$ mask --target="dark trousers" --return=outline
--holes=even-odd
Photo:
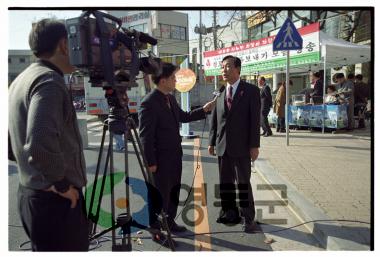
[[[155,186],[148,186],[148,198],[149,220],[150,226],[154,227],[158,226],[157,218],[161,211],[162,208],[168,217],[168,221],[169,225],[173,223],[175,219],[179,202],[179,197],[181,186],[182,164],[182,153],[178,151],[161,151],[157,157],[157,171],[153,175]]]
[[[268,116],[270,109],[266,108],[263,108],[261,111],[261,126],[265,134],[266,133],[270,133],[272,132],[268,121]]]
[[[56,193],[30,189],[19,184],[18,197],[18,207],[24,229],[31,241],[32,251],[88,251],[89,243],[88,236],[89,236],[85,205],[82,192],[79,189],[80,198],[75,208],[70,208],[71,202],[67,199],[60,196]]]
[[[285,117],[282,118],[278,117],[277,122],[277,131],[280,130],[286,130],[285,119]]]
[[[226,154],[225,153],[222,157],[218,157],[219,164],[220,196],[221,201],[222,211],[226,211],[230,209],[237,209],[236,198],[236,188],[238,193],[240,211],[246,222],[253,222],[255,215],[255,211],[254,200],[250,181],[251,173],[251,163],[249,157],[241,157],[237,158],[231,157]]]

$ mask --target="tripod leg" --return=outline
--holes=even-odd
[[[110,179],[111,199],[111,224],[114,225],[115,219],[115,209],[114,202],[115,204],[114,193],[114,168],[113,149],[113,132],[109,131],[109,135],[110,159]],[[115,230],[112,230],[112,247],[116,246],[116,235]]]
[[[129,174],[128,155],[128,137],[129,132],[127,129],[124,133],[124,156],[125,174],[126,181],[125,182],[126,186],[125,189],[126,189],[125,193],[127,202],[126,204],[127,214],[131,215],[130,207],[130,203],[129,182]],[[127,238],[125,238],[125,232],[124,234],[122,242],[123,245],[127,244],[127,248],[131,248],[131,231],[130,226],[127,226],[127,230],[126,232]],[[127,240],[127,242],[124,241]]]
[[[95,233],[96,228],[96,224],[98,220],[98,216],[92,214],[92,212],[94,201],[97,184],[97,181],[99,174],[100,167],[102,156],[107,128],[107,125],[103,124],[103,130],[100,148],[98,157],[96,171],[93,185],[93,189],[91,193],[90,203],[88,213],[88,218],[90,222],[91,222],[89,232],[94,231],[91,233]]]
[[[108,167],[109,162],[110,158],[110,153],[112,150],[112,145],[110,145],[107,152],[106,160],[105,164],[104,169],[102,180],[99,194],[98,203],[95,216],[94,215],[95,220],[95,224],[93,227],[93,232],[91,233],[95,234],[96,233],[97,223],[99,219],[100,209],[102,201],[104,189],[105,188],[106,178]],[[95,192],[96,188],[93,188],[94,192]]]

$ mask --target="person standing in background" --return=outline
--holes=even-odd
[[[313,85],[314,85],[312,93],[309,95],[311,96],[313,100],[313,104],[322,104],[323,102],[323,80],[322,80],[320,72],[316,72],[312,74],[313,81]]]
[[[268,115],[273,103],[272,102],[272,96],[270,87],[267,84],[264,77],[260,77],[259,82],[260,93],[261,103],[261,126],[263,131],[262,135],[265,137],[271,136],[273,134],[270,127],[268,120]]]
[[[344,96],[348,101],[348,108],[347,112],[348,118],[348,123],[347,130],[351,130],[354,129],[355,120],[354,119],[354,106],[355,102],[354,95],[355,95],[354,88],[354,83],[350,80],[346,80],[344,74],[342,73],[337,73],[336,75],[336,79],[338,83],[337,88],[337,90],[339,94],[343,94]]]

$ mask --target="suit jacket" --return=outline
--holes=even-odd
[[[322,97],[323,95],[323,83],[322,79],[319,79],[315,82],[313,92],[312,91],[311,96],[317,96]]]
[[[211,125],[210,132],[209,145],[216,146],[216,153],[218,156],[222,156],[226,153],[232,157],[245,157],[250,156],[250,148],[255,148],[260,146],[260,109],[261,105],[260,96],[260,91],[258,87],[242,81],[240,81],[233,99],[231,110],[228,110],[225,98],[226,94],[226,90],[224,90],[218,98],[216,106],[212,113]]]
[[[264,110],[269,110],[272,106],[272,98],[271,91],[270,87],[266,84],[260,90],[261,105],[261,109]]]
[[[157,156],[160,151],[181,151],[181,137],[179,133],[180,126],[180,122],[185,123],[206,118],[202,107],[189,112],[185,112],[179,107],[175,97],[169,94],[169,100],[172,108],[169,108],[166,102],[164,94],[155,88],[154,90],[144,97],[139,110],[139,134],[144,152],[149,166],[157,165]]]

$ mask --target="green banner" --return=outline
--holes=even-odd
[[[286,57],[280,58],[273,60],[267,61],[263,61],[248,65],[242,65],[241,75],[251,75],[256,72],[261,72],[280,69],[282,68],[286,68]],[[320,52],[316,51],[311,53],[301,54],[293,56],[290,56],[290,67],[294,67],[298,66],[311,64],[320,62]],[[214,76],[221,75],[221,69],[219,68],[217,69],[209,69],[205,71],[205,76]]]

